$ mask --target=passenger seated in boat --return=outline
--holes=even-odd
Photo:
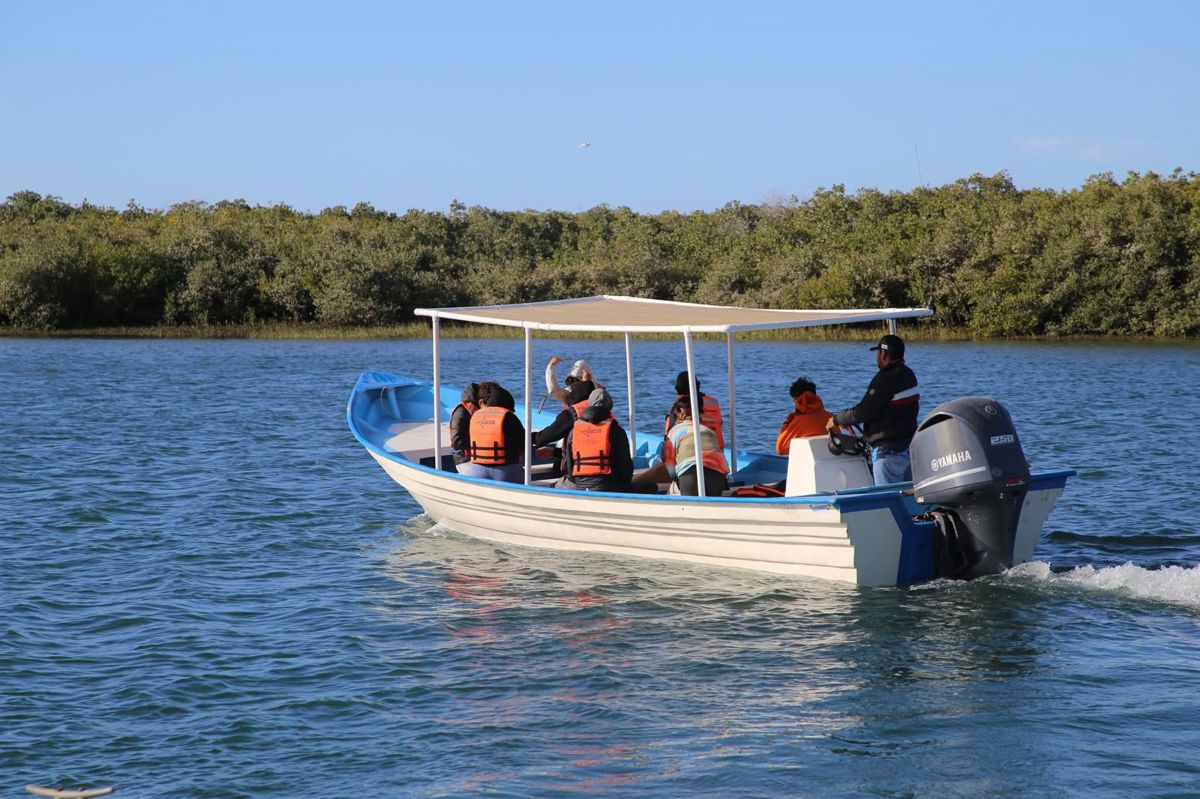
[[[556,487],[592,491],[627,491],[633,474],[633,466],[627,434],[612,416],[612,398],[605,389],[596,389],[589,396],[586,407],[581,410],[565,440],[564,449],[566,474],[556,483]]]
[[[693,385],[697,393],[697,400],[700,411],[700,423],[714,432],[720,449],[725,449],[725,443],[723,435],[722,412],[719,404],[715,397],[707,395],[700,391],[700,381],[696,378]],[[686,370],[676,375],[675,388],[677,394],[676,403],[682,401],[689,405],[689,395],[693,381],[688,380],[689,374]],[[664,432],[667,432],[674,422],[669,411],[665,420]]]
[[[697,477],[695,443],[690,403],[686,397],[676,402],[671,414],[674,423],[669,430],[664,443],[663,462],[673,482],[673,492],[688,496],[695,496],[699,494]],[[706,496],[720,496],[727,488],[726,476],[730,471],[715,432],[703,424],[699,426],[702,451],[701,457]]]
[[[545,372],[546,391],[547,395],[562,403],[564,407],[568,406],[567,394],[573,383],[581,381],[591,381],[596,388],[604,388],[603,384],[596,381],[594,373],[586,361],[581,359],[574,362],[569,371],[564,381],[565,387],[558,386],[557,365],[563,361],[557,356],[552,356],[548,362]]]
[[[525,429],[513,411],[515,407],[514,399],[508,391],[494,382],[488,381],[480,384],[477,392],[480,408],[471,415],[469,429],[470,441],[469,450],[470,462],[464,474],[472,477],[518,483],[523,482],[524,476],[521,461],[524,447]]]
[[[470,445],[470,418],[479,407],[478,400],[479,384],[471,383],[461,394],[460,402],[451,412],[449,424],[455,467],[459,473],[465,474],[470,460],[468,452]]]
[[[700,391],[700,383],[698,379],[693,382],[697,393],[697,401],[700,406],[701,425],[714,432],[720,451],[724,449],[722,414],[718,401],[713,397]],[[634,482],[635,488],[673,481],[664,463],[658,462],[650,468],[638,475]],[[677,394],[675,406],[680,402],[690,405],[690,388],[687,371],[682,371],[676,377],[675,388]],[[674,423],[673,414],[674,404],[664,419],[664,434],[666,434]],[[662,450],[661,446],[655,458],[662,459]]]
[[[788,415],[779,432],[776,445],[777,455],[789,455],[791,442],[794,438],[826,436],[826,422],[834,415],[825,409],[822,399],[817,395],[815,385],[808,377],[800,377],[791,385],[789,392],[796,410]]]
[[[572,428],[581,411],[588,407],[589,397],[596,388],[591,380],[573,381],[565,396],[566,407],[559,413],[551,424],[533,433],[533,447],[538,448],[548,446],[565,438]]]

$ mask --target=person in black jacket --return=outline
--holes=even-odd
[[[533,433],[533,447],[538,448],[547,446],[563,439],[570,431],[578,416],[577,406],[581,403],[586,403],[595,387],[591,380],[581,380],[572,383],[565,396],[566,407],[559,413],[551,424]]]
[[[862,400],[854,407],[837,412],[827,422],[826,429],[831,431],[838,426],[862,425],[864,441],[870,446],[873,477],[876,485],[890,484],[911,480],[911,465],[909,457],[909,445],[916,431],[919,408],[918,381],[913,371],[904,362],[905,345],[900,337],[888,334],[883,336],[872,350],[876,352],[876,360],[879,370],[872,379]]]
[[[452,410],[449,421],[453,459],[458,473],[467,473],[466,464],[470,464],[470,457],[468,452],[470,444],[470,417],[479,407],[478,391],[479,385],[472,382],[461,394],[460,403]]]
[[[533,431],[532,440],[536,457],[542,461],[551,460],[555,465],[553,476],[565,475],[566,465],[562,456],[562,452],[552,446],[558,442],[563,440],[570,432],[578,416],[579,409],[586,407],[589,396],[595,389],[592,380],[572,380],[562,399],[565,405],[551,424],[540,430]]]

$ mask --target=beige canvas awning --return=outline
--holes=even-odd
[[[538,330],[618,332],[711,332],[718,333],[817,326],[930,316],[934,311],[926,308],[849,309],[825,310],[777,310],[705,305],[626,297],[596,296],[583,298],[521,304],[415,310],[416,315]]]

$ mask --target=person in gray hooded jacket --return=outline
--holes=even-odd
[[[588,398],[588,406],[581,411],[564,443],[566,475],[557,482],[557,487],[593,491],[627,491],[634,472],[627,434],[612,416],[612,398],[605,389],[595,389]]]

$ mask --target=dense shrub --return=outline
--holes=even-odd
[[[1006,174],[977,175],[940,187],[901,192],[819,190],[803,202],[793,197],[762,205],[731,203],[713,212],[643,214],[601,206],[580,213],[493,210],[454,203],[447,213],[411,211],[399,216],[362,203],[307,215],[284,205],[254,208],[243,201],[181,203],[164,211],[75,206],[26,190],[0,203],[0,324],[43,329],[188,323],[216,324],[277,321],[334,325],[388,324],[408,320],[415,307],[534,301],[602,293],[771,307],[857,307],[935,305],[942,326],[986,336],[1079,334],[1185,336],[1200,334],[1200,175],[1178,171],[1168,176],[1131,173],[1122,181],[1100,174],[1071,191],[1019,190]]]

